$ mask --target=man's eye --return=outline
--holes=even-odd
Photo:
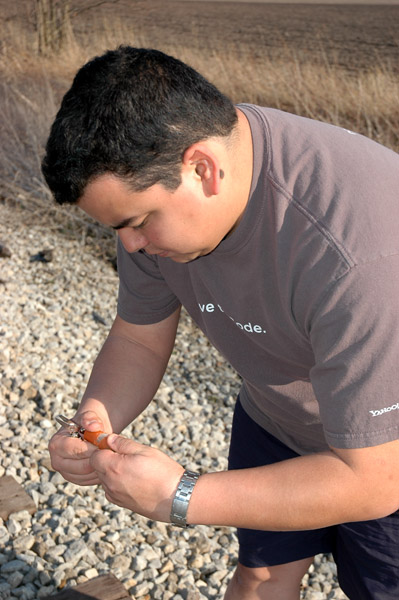
[[[141,229],[146,225],[147,221],[147,219],[145,219],[140,223],[138,224],[133,226],[133,229],[137,230]]]

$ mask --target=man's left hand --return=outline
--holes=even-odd
[[[96,472],[105,491],[106,498],[113,503],[131,510],[150,519],[167,522],[169,521],[173,497],[184,471],[183,467],[161,451],[115,434],[111,434],[108,438],[108,443],[113,452],[109,450],[99,450],[93,453],[90,459],[90,463]]]

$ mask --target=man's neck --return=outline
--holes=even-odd
[[[230,235],[237,227],[244,213],[249,200],[252,181],[253,167],[253,148],[252,135],[249,123],[243,112],[237,109],[238,120],[235,144],[231,152],[230,186],[231,200],[231,206],[237,216],[236,220],[233,227],[227,235]]]

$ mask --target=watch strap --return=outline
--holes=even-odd
[[[171,515],[170,516],[171,523],[181,527],[186,527],[187,525],[186,519],[189,502],[195,485],[200,475],[200,474],[189,470],[185,470],[179,483],[174,497],[172,503]]]

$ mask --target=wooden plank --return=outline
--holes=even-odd
[[[50,596],[51,599],[56,600],[119,600],[132,599],[123,585],[115,576],[111,574],[101,575],[93,579],[73,587],[65,589],[54,595]]]
[[[0,517],[5,521],[11,513],[18,512],[24,510],[28,511],[30,514],[34,514],[37,509],[35,503],[20,484],[11,476],[7,475],[0,477]]]

